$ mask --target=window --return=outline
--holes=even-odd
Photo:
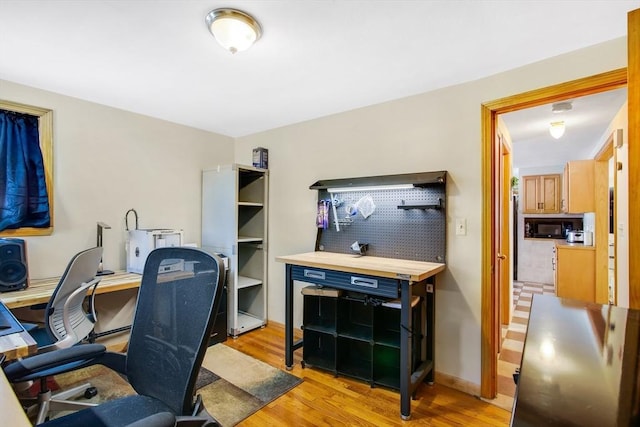
[[[53,136],[53,129],[52,110],[6,101],[0,100],[0,109],[26,114],[38,117],[40,148],[42,153],[45,173],[45,182],[47,190],[49,205],[50,223],[49,227],[44,228],[26,227],[15,229],[8,229],[0,232],[0,237],[14,237],[35,236],[50,235],[53,231]]]

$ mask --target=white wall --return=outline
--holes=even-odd
[[[284,323],[284,266],[273,259],[277,256],[313,250],[316,234],[315,221],[316,194],[307,187],[320,179],[416,172],[445,169],[449,172],[447,188],[447,270],[439,276],[437,285],[436,370],[474,384],[480,384],[481,310],[481,223],[482,215],[480,106],[484,102],[626,66],[626,37],[490,77],[485,79],[240,138],[236,141],[236,162],[250,165],[252,149],[259,146],[269,149],[270,188],[269,239],[269,319]],[[456,236],[452,223],[454,218],[467,218],[467,236]],[[300,323],[301,301],[296,301],[297,319],[296,325]]]
[[[476,81],[240,138],[234,146],[230,138],[3,81],[0,81],[0,98],[54,109],[55,230],[53,236],[28,238],[30,275],[35,278],[60,275],[69,258],[80,250],[95,244],[96,221],[104,221],[113,227],[104,234],[105,268],[124,269],[124,212],[133,207],[139,212],[141,228],[183,228],[186,240],[200,242],[200,173],[205,168],[227,163],[251,164],[253,147],[269,148],[270,189],[269,272],[269,319],[284,323],[284,266],[274,261],[275,256],[314,250],[316,194],[307,187],[319,179],[415,172],[446,169],[449,173],[447,205],[447,270],[437,278],[436,370],[474,384],[480,384],[481,306],[481,221],[482,217],[480,105],[484,102],[626,66],[626,37]],[[454,218],[467,218],[467,236],[456,236],[451,224]],[[298,300],[298,325],[301,305]]]
[[[186,242],[200,242],[201,216],[201,170],[212,165],[233,162],[233,138],[207,132],[37,89],[0,80],[0,99],[52,109],[54,121],[54,231],[51,236],[27,237],[29,274],[31,278],[60,276],[72,256],[79,251],[96,245],[96,221],[102,221],[113,227],[103,233],[104,268],[114,270],[125,269],[124,236],[126,210],[133,208],[139,213],[140,228],[183,228]],[[133,215],[130,215],[129,227],[134,227]]]
[[[556,174],[562,175],[564,170],[564,164],[559,165],[547,166],[528,167],[524,168],[520,168],[518,172],[519,173],[518,177],[533,175]]]

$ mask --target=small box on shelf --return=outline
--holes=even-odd
[[[258,147],[253,149],[253,158],[252,165],[257,168],[268,169],[268,150],[262,147]]]

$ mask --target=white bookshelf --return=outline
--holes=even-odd
[[[202,245],[228,256],[229,260],[228,295],[228,334],[236,338],[240,334],[267,325],[267,238],[268,170],[235,164],[203,171],[202,228]]]

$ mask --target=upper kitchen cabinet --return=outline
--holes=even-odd
[[[523,189],[523,213],[560,213],[560,174],[550,174],[548,175],[535,175],[522,177]]]
[[[594,183],[595,160],[576,160],[567,163],[564,170],[563,183],[562,212],[569,213],[582,213],[595,211]]]

